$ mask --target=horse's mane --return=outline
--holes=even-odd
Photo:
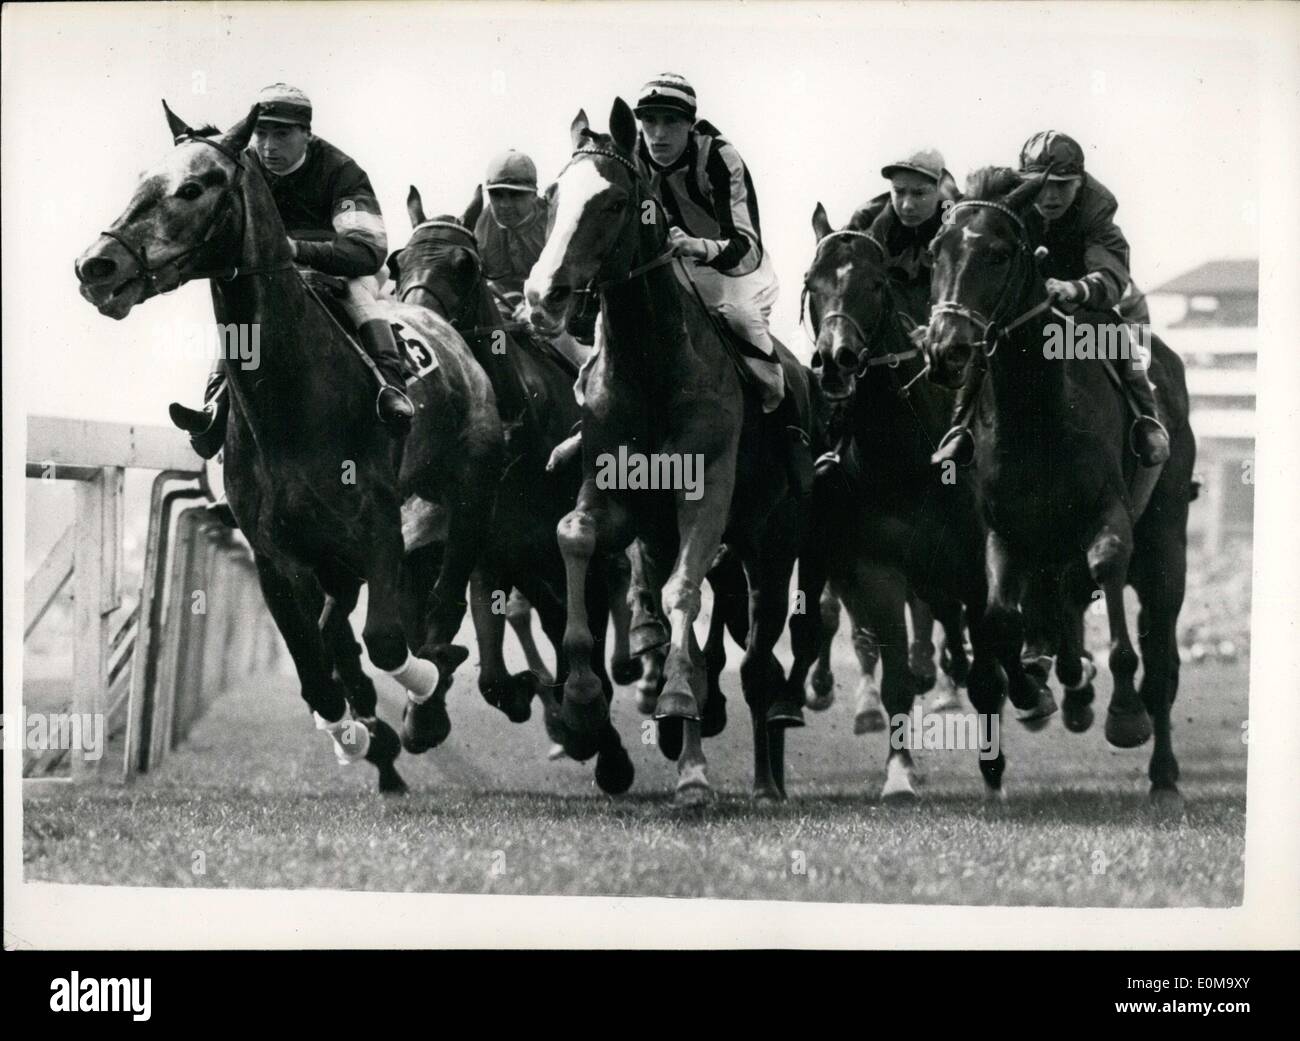
[[[990,166],[977,169],[968,175],[965,198],[973,200],[996,201],[1007,195],[1022,184],[1021,175],[1007,167]]]
[[[193,128],[191,132],[194,136],[203,137],[208,137],[217,136],[220,132],[218,128],[212,124],[205,124],[197,128]]]

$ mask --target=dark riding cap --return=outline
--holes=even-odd
[[[312,105],[306,94],[299,89],[284,83],[277,83],[261,89],[257,97],[258,111],[258,122],[298,125],[310,130],[312,111]]]
[[[649,81],[642,87],[633,113],[639,118],[646,112],[658,109],[672,111],[694,121],[697,107],[695,90],[683,76],[673,73],[663,73]]]
[[[537,175],[535,165],[529,156],[512,148],[492,158],[487,169],[483,185],[487,190],[502,189],[536,194],[537,189]]]
[[[1070,180],[1084,176],[1084,153],[1079,144],[1070,136],[1051,130],[1034,134],[1023,146],[1020,156],[1020,173],[1039,174],[1051,168],[1050,180]]]

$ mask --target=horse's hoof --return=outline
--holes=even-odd
[[[634,767],[625,749],[620,745],[615,749],[602,751],[598,755],[595,770],[595,781],[601,791],[611,795],[620,795],[628,791],[634,780]]]
[[[576,703],[566,698],[560,709],[563,738],[561,742],[568,756],[580,762],[586,761],[598,753],[602,729],[609,721],[608,706],[603,697],[588,703]]]
[[[722,733],[727,723],[726,698],[720,689],[710,693],[701,716],[701,738],[712,738]]]
[[[881,803],[891,806],[912,806],[920,800],[916,789],[916,776],[914,770],[901,765],[888,765],[886,779],[881,794]],[[899,758],[891,759],[891,764],[902,763]]]
[[[672,718],[667,718],[656,722],[657,742],[662,754],[671,761],[676,761],[681,753],[684,737],[684,725],[680,719]]]
[[[501,682],[489,686],[481,690],[482,695],[488,703],[505,714],[510,721],[517,724],[529,721],[532,712],[531,703],[537,692],[540,680],[531,670],[511,675]]]
[[[961,711],[963,707],[960,696],[956,688],[951,681],[936,685],[936,692],[931,702],[930,712],[938,714]]]
[[[664,691],[658,697],[654,712],[654,718],[661,721],[669,718],[696,721],[700,720],[700,710],[696,698],[688,692],[680,691]]]
[[[1136,712],[1118,712],[1112,707],[1108,712],[1105,727],[1105,736],[1108,743],[1117,748],[1128,749],[1139,747],[1152,737],[1153,729],[1151,717],[1144,709]]]
[[[420,754],[441,744],[450,733],[451,723],[443,700],[434,697],[421,704],[408,701],[404,711],[401,730],[401,745],[409,754]]]
[[[781,698],[769,705],[766,714],[766,719],[769,726],[792,728],[802,727],[806,725],[801,701],[789,698]]]
[[[804,702],[805,707],[814,712],[824,712],[834,704],[834,688],[824,694],[817,693],[811,686],[806,690]]]
[[[689,809],[701,808],[710,805],[717,799],[713,790],[706,780],[698,781],[693,780],[679,784],[674,794],[674,803],[677,807]]]
[[[557,761],[567,757],[567,754],[562,743],[557,742],[552,744],[547,753],[547,759],[550,761]]]
[[[761,805],[771,805],[780,803],[785,799],[785,795],[774,782],[770,784],[756,784],[753,790],[752,797],[754,802]]]
[[[1082,733],[1088,731],[1094,723],[1095,715],[1092,705],[1094,694],[1091,688],[1086,688],[1086,694],[1081,690],[1066,690],[1062,710],[1062,717],[1066,729],[1074,733]]]
[[[1051,718],[1058,710],[1057,702],[1049,689],[1045,686],[1039,686],[1037,700],[1034,706],[1024,709],[1015,708],[1015,717],[1029,732],[1039,732],[1047,726]]]
[[[614,683],[621,686],[630,685],[640,679],[643,673],[643,666],[640,658],[629,658],[627,659],[615,659],[611,665],[611,677]]]
[[[378,768],[378,789],[382,795],[401,795],[407,793],[408,787],[392,764],[401,754],[401,743],[397,734],[387,723],[375,716],[364,720],[371,736],[369,746],[365,758]]]
[[[918,793],[910,787],[900,787],[893,789],[883,789],[881,795],[881,801],[883,805],[893,808],[906,808],[916,806],[920,801]]]
[[[1176,786],[1157,787],[1153,786],[1150,792],[1150,802],[1152,809],[1161,817],[1181,817],[1185,811],[1185,802]]]
[[[1007,788],[1003,785],[993,787],[986,784],[984,792],[984,798],[986,803],[992,805],[997,805],[1006,803],[1007,799]]]
[[[379,781],[378,785],[379,791],[384,797],[401,796],[408,794],[409,788],[395,768],[391,764],[379,769]]]
[[[637,695],[637,708],[640,714],[649,716],[653,713],[657,702],[658,696],[657,692],[645,690],[638,690]]]
[[[885,716],[882,708],[878,706],[868,706],[860,709],[855,715],[853,733],[859,736],[884,730],[886,726]]]

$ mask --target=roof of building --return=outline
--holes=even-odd
[[[1259,264],[1258,259],[1220,259],[1206,262],[1148,292],[1187,295],[1197,295],[1258,294]]]

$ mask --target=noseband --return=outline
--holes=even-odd
[[[931,321],[936,316],[949,315],[965,319],[976,326],[982,338],[974,344],[988,358],[994,355],[1001,340],[1017,328],[1051,307],[1050,298],[1030,308],[1005,325],[999,326],[996,320],[1008,304],[1015,305],[1011,295],[1018,289],[1019,270],[1031,253],[1028,232],[1024,222],[1014,210],[1000,203],[984,200],[962,200],[950,207],[945,215],[942,227],[931,244],[932,251],[942,236],[952,229],[956,212],[963,208],[987,208],[1001,213],[1011,221],[1016,231],[1016,260],[1001,290],[992,315],[987,317],[977,310],[954,300],[942,300],[931,307]]]
[[[853,316],[842,310],[831,310],[820,316],[820,325],[835,319],[843,321],[855,331],[863,345],[856,375],[861,378],[870,368],[884,365],[895,370],[902,362],[920,353],[918,348],[872,357],[869,351],[889,317],[890,307],[886,306],[882,310],[870,337]],[[837,237],[864,239],[876,247],[882,259],[887,259],[888,253],[884,244],[870,232],[853,229],[842,229],[831,232],[819,240],[813,262],[815,267],[817,256],[826,242]],[[799,320],[801,327],[804,322],[804,312],[808,294],[807,275],[801,295]],[[892,305],[892,296],[886,303]]]
[[[214,236],[226,217],[247,170],[241,158],[223,145],[207,137],[188,131],[175,138],[177,145],[187,142],[199,143],[217,150],[236,167],[235,173],[223,190],[197,243],[153,266],[149,264],[145,247],[136,248],[123,237],[112,230],[101,231],[101,235],[115,241],[126,251],[138,268],[137,278],[142,278],[155,293],[162,293],[157,284],[157,276],[168,267],[175,265],[181,278],[178,285],[197,279],[214,278],[229,281],[246,276],[293,268],[292,263],[240,269],[238,263],[214,270],[180,271],[179,262],[203,249]],[[238,254],[241,258],[247,227],[247,213],[245,207],[241,212]]]

